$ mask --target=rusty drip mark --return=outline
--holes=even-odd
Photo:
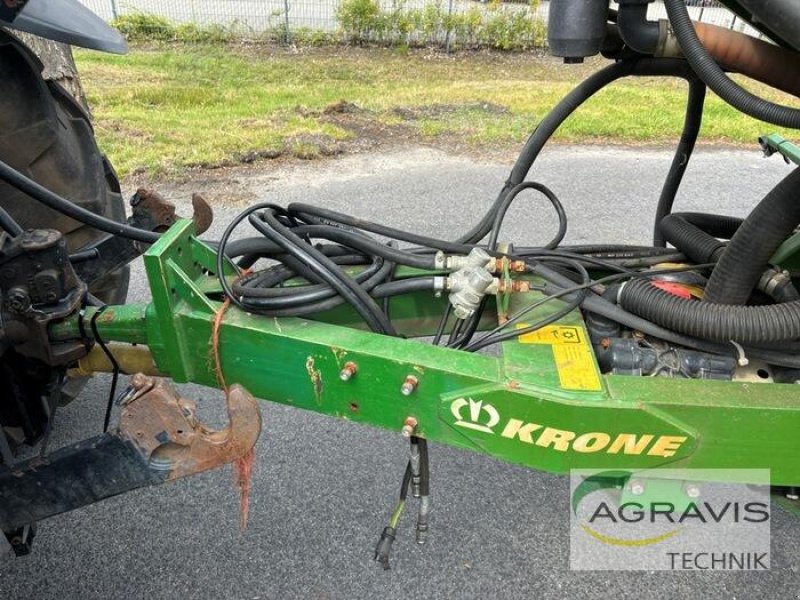
[[[331,350],[338,364],[342,364],[341,363],[346,353],[344,349],[333,346],[332,345]]]
[[[306,370],[314,390],[315,400],[318,406],[322,404],[322,396],[324,388],[323,383],[322,375],[321,371],[315,368],[315,362],[313,357],[309,356],[306,361]]]

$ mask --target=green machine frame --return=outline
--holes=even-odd
[[[800,395],[796,386],[785,384],[601,375],[579,310],[542,330],[502,343],[498,355],[474,354],[409,339],[389,338],[364,330],[353,312],[341,307],[313,321],[295,318],[274,319],[251,315],[232,306],[226,311],[219,327],[220,365],[228,383],[239,383],[259,398],[420,437],[545,471],[564,473],[573,468],[770,468],[773,485],[800,485]],[[211,360],[213,323],[221,307],[219,284],[215,275],[215,251],[194,237],[191,221],[179,221],[143,256],[152,296],[151,303],[107,307],[95,322],[104,341],[147,346],[158,372],[177,381],[219,387]],[[398,330],[408,338],[432,335],[447,299],[419,293],[392,299],[391,316]],[[53,340],[76,339],[81,335],[77,317],[52,326]],[[536,291],[508,296],[513,311],[542,297]]]

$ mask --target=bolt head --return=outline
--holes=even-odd
[[[13,288],[8,292],[7,299],[7,307],[13,312],[21,313],[26,311],[30,307],[31,303],[30,298],[27,292],[21,288]]]
[[[357,365],[352,362],[347,362],[342,369],[339,374],[340,379],[343,381],[348,381],[356,375],[357,371]]]
[[[700,487],[695,484],[687,484],[684,489],[685,493],[689,498],[696,499],[701,496],[701,492]]]
[[[406,378],[401,387],[401,393],[406,396],[410,396],[416,389],[418,384],[418,378],[412,375],[406,376]]]
[[[407,438],[412,436],[417,426],[418,422],[416,418],[411,416],[406,418],[405,422],[401,431],[402,435]]]
[[[643,482],[636,480],[630,482],[630,491],[633,495],[640,496],[644,494],[645,490],[645,486]]]

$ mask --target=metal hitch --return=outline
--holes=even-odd
[[[118,435],[131,442],[148,462],[151,469],[166,472],[168,481],[205,471],[234,461],[244,456],[253,448],[261,432],[260,408],[255,398],[240,385],[234,385],[228,388],[226,396],[229,424],[224,430],[214,431],[196,419],[196,403],[180,396],[175,388],[166,379],[151,377],[140,373],[131,376],[131,392],[124,400]]]
[[[131,376],[131,392],[125,397],[118,430],[62,448],[43,458],[36,458],[10,468],[0,467],[0,530],[10,532],[30,523],[142,487],[158,484],[215,468],[242,458],[253,449],[261,430],[260,409],[254,397],[242,386],[234,385],[227,389],[226,397],[229,425],[221,430],[213,430],[196,419],[194,402],[180,396],[175,388],[164,379],[138,374]]]

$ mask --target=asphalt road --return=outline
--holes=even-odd
[[[406,442],[398,435],[265,403],[251,502],[250,527],[242,536],[237,529],[238,500],[228,468],[160,487],[137,491],[42,522],[33,555],[0,565],[0,599],[219,598],[576,598],[604,596],[619,598],[795,598],[800,588],[800,523],[778,509],[773,512],[771,573],[646,572],[570,572],[568,568],[568,486],[565,478],[514,467],[486,457],[436,445],[432,447],[433,520],[429,545],[414,545],[410,526],[401,529],[388,573],[372,562],[372,551],[394,500],[406,458]],[[259,172],[229,172],[225,187],[248,198],[311,202],[425,233],[453,237],[473,223],[502,184],[509,165],[476,162],[423,148],[375,156],[355,156],[322,163],[308,162],[276,170],[267,162]],[[547,151],[534,175],[561,195],[571,218],[567,241],[646,242],[660,180],[669,165],[669,153],[597,148],[564,148]],[[691,166],[677,207],[741,215],[789,170],[777,157],[767,160],[753,152],[701,151]],[[96,433],[101,426],[109,378],[97,378],[77,401],[58,413],[54,446]],[[530,245],[550,237],[554,223],[543,203],[522,199],[510,214],[503,238]],[[221,402],[219,392],[185,385],[186,394],[198,400],[205,415],[218,419]],[[130,299],[143,301],[147,294],[141,271],[137,266]],[[217,207],[217,231],[240,208]],[[170,191],[177,193],[204,186],[202,181]],[[208,180],[209,189],[220,189],[220,183]]]

